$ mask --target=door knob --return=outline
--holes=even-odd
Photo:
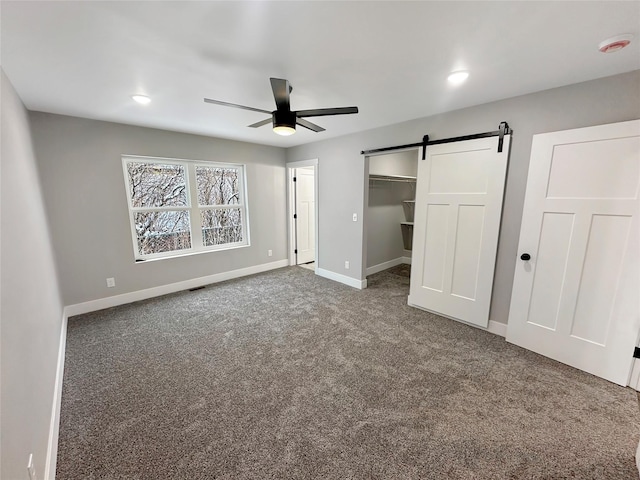
[[[522,259],[520,260],[527,261],[531,259],[531,258],[530,254],[526,253],[523,253],[520,258]]]

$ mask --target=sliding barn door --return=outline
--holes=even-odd
[[[498,152],[498,137],[494,137],[428,146],[425,160],[419,161],[414,225],[413,252],[409,304],[449,317],[487,328],[498,239],[510,136],[505,136],[502,152]]]
[[[521,346],[624,386],[628,380],[640,322],[639,294],[640,214],[640,120],[573,130],[535,135],[533,141],[518,253],[521,258],[516,266],[508,326],[507,340]]]

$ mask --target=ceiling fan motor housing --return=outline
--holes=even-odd
[[[295,129],[296,125],[296,113],[288,110],[277,110],[273,112],[272,121],[273,119],[273,128],[283,126],[289,127]]]

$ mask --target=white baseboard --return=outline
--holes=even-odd
[[[359,280],[340,274],[327,270],[320,268],[316,268],[316,274],[325,278],[339,282],[358,289],[363,289],[367,287],[367,279]]]
[[[366,271],[366,275],[368,276],[393,267],[402,264],[411,264],[411,257],[406,257],[402,256],[404,257],[399,257],[392,260],[375,265],[367,268]]]
[[[50,423],[44,478],[48,480],[55,480],[56,465],[57,457],[60,416],[63,378],[64,374],[64,368],[66,344],[67,322],[68,317],[65,307],[63,314],[59,343],[59,349],[57,363],[57,367]]]
[[[399,257],[392,260],[381,263],[367,268],[366,271],[366,275],[368,276],[385,270],[394,267],[403,263],[403,257]]]
[[[507,330],[507,324],[502,323],[491,320],[489,320],[489,323],[487,329],[488,332],[501,336],[506,338]]]
[[[278,261],[206,276],[151,288],[76,304],[67,306],[65,310],[69,317],[129,303],[202,286],[284,267],[289,265],[288,259]]]

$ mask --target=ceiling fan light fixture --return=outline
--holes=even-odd
[[[283,136],[288,136],[292,135],[296,132],[296,128],[286,125],[278,125],[280,126],[275,126],[273,127],[273,131],[277,134]]]
[[[296,115],[294,112],[281,110],[283,111],[276,110],[273,114],[273,131],[277,134],[283,136],[290,136],[296,132]]]

